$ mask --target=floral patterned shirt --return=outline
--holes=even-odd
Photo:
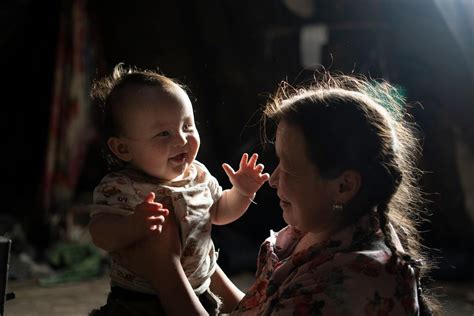
[[[91,214],[92,217],[106,213],[126,216],[132,214],[137,204],[141,203],[149,192],[154,192],[156,201],[161,203],[174,212],[180,229],[183,252],[181,258],[181,262],[184,271],[195,292],[199,295],[206,291],[210,284],[210,276],[215,272],[217,256],[211,237],[211,222],[209,209],[222,196],[222,189],[215,178],[209,172],[205,166],[198,161],[194,161],[191,165],[186,176],[182,180],[164,182],[145,174],[139,170],[128,168],[107,174],[94,191],[94,203]],[[154,294],[154,289],[150,283],[127,269],[112,255],[110,275],[112,284],[136,291]]]
[[[326,241],[293,254],[293,250],[304,233],[291,226],[287,226],[277,233],[271,232],[271,236],[261,246],[257,265],[256,280],[231,315],[396,315],[419,315],[416,277],[413,269],[408,263],[392,255],[391,250],[386,246],[376,215],[365,215],[354,225],[347,227]]]

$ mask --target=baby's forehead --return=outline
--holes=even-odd
[[[121,89],[121,96],[118,96],[119,99],[130,101],[136,101],[142,99],[169,98],[174,98],[180,95],[180,90],[182,90],[179,86],[175,87],[169,86],[154,85],[134,84],[130,84]]]
[[[182,88],[178,86],[174,88],[172,87],[149,86],[145,86],[141,86],[129,87],[123,91],[122,97],[118,101],[123,109],[127,110],[131,110],[151,107],[156,108],[161,107],[165,108],[169,107],[179,109],[190,107],[192,111],[192,105],[187,95]]]

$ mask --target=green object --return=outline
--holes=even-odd
[[[406,89],[401,86],[397,85],[389,85],[385,82],[379,82],[375,80],[371,80],[369,84],[366,87],[366,91],[369,95],[375,99],[397,120],[403,116],[402,111],[406,104],[407,94]]]
[[[70,243],[62,242],[55,245],[47,254],[48,259],[51,265],[58,268],[58,272],[55,274],[38,280],[40,286],[50,286],[66,282],[79,281],[99,276],[102,272],[103,257],[96,248],[91,245],[82,245],[78,243]]]

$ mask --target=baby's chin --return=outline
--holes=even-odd
[[[187,174],[187,169],[184,170],[180,172],[169,172],[163,173],[149,172],[145,171],[147,174],[163,182],[177,181],[184,178]]]
[[[173,171],[176,171],[171,174],[170,174],[168,182],[169,181],[178,181],[183,179],[187,177],[189,173],[190,165],[191,164],[186,163],[181,166],[173,168]]]
[[[165,182],[174,181],[178,181],[187,177],[188,176],[191,164],[186,161],[182,164],[178,165],[170,164],[168,164],[166,168],[160,170],[161,172],[146,171],[148,174],[160,180]]]

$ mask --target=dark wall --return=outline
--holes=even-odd
[[[58,19],[59,6],[56,1],[43,2],[24,0],[22,1],[3,1],[0,5],[0,38],[1,48],[0,67],[2,74],[2,100],[1,105],[2,121],[2,172],[4,179],[2,194],[4,199],[0,215],[13,217],[23,223],[27,230],[32,232],[32,240],[44,246],[47,242],[46,224],[43,220],[44,209],[41,207],[40,194],[41,179],[43,175],[44,158],[50,111],[53,71],[59,17]]]
[[[459,136],[474,149],[474,132],[470,127],[474,114],[473,76],[459,42],[446,20],[433,1],[314,1],[315,14],[304,19],[291,11],[281,1],[191,1],[163,2],[139,1],[131,7],[127,1],[102,1],[97,8],[104,41],[104,51],[109,70],[119,61],[146,67],[159,67],[165,74],[179,79],[190,87],[193,96],[203,144],[199,155],[225,187],[229,184],[219,165],[224,161],[236,164],[242,151],[253,149],[261,152],[258,136],[258,110],[282,79],[296,84],[312,79],[313,70],[302,68],[299,50],[299,33],[302,26],[313,23],[323,23],[329,27],[329,41],[323,48],[322,65],[331,71],[354,72],[388,80],[403,87],[410,101],[423,104],[412,110],[424,136],[422,168],[428,171],[421,182],[431,201],[426,207],[434,214],[423,228],[431,232],[424,235],[429,245],[442,249],[472,247],[473,234],[472,221],[465,207],[465,194],[461,185],[457,165],[455,147]],[[251,236],[252,243],[257,244],[268,235],[268,230],[282,225],[279,210],[272,193],[266,186],[258,195],[257,202],[241,220],[229,227],[246,236]],[[227,242],[223,254],[233,244],[238,248],[243,237],[237,239],[224,228],[216,228],[217,233]],[[461,29],[468,30],[472,18],[459,12],[455,21]],[[270,152],[262,152],[266,164],[271,168],[272,157]]]
[[[433,1],[314,1],[315,13],[310,17],[300,17],[285,6],[284,2],[271,0],[257,1],[147,1],[104,0],[89,3],[91,17],[95,23],[94,32],[99,40],[103,69],[98,70],[99,75],[110,71],[118,61],[144,68],[157,69],[189,86],[203,143],[198,158],[205,163],[225,188],[230,185],[220,166],[223,161],[237,165],[243,150],[261,152],[264,163],[272,170],[273,160],[271,147],[263,149],[259,140],[259,110],[282,79],[298,84],[312,78],[313,70],[302,68],[299,49],[299,32],[302,26],[312,23],[323,23],[329,27],[329,41],[323,48],[321,64],[330,71],[354,72],[386,79],[405,88],[410,101],[420,101],[424,107],[414,107],[413,113],[424,134],[422,168],[428,170],[422,184],[433,202],[427,205],[433,212],[426,237],[429,244],[439,248],[459,248],[460,253],[473,247],[473,228],[465,206],[465,193],[460,183],[454,146],[460,138],[474,151],[474,130],[470,126],[474,118],[473,74],[459,43]],[[30,225],[44,212],[38,200],[44,161],[44,149],[48,126],[51,88],[58,24],[58,2],[9,1],[1,4],[2,24],[2,68],[8,75],[4,118],[8,136],[4,143],[10,154],[4,155],[8,187],[6,211]],[[253,267],[257,246],[271,228],[277,229],[284,224],[273,191],[266,186],[258,193],[257,202],[241,220],[229,226],[215,229],[216,244],[222,246],[223,261],[233,251],[248,249],[248,257],[233,265]],[[99,156],[98,144],[92,142],[77,192],[90,192],[105,171]],[[456,20],[461,30],[461,41],[470,41],[462,36],[469,33],[472,18],[459,12]],[[38,236],[38,229],[31,228],[32,236]]]

